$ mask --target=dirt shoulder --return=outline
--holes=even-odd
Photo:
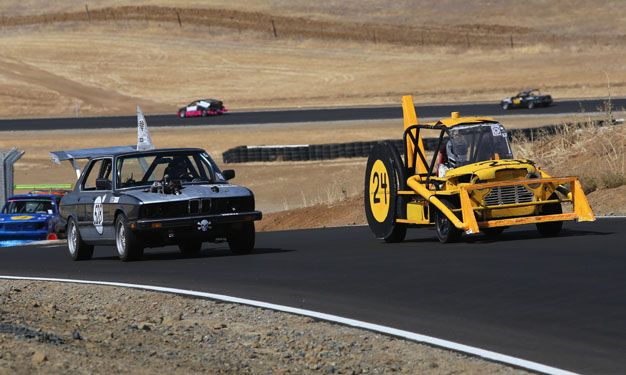
[[[157,293],[101,286],[85,286],[45,282],[0,281],[0,374],[55,373],[209,373],[232,374],[255,373],[325,373],[354,374],[411,373],[430,374],[453,373],[476,374],[506,374],[526,372],[456,353],[365,331],[298,316],[245,306]]]

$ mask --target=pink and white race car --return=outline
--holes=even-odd
[[[215,99],[202,99],[193,102],[186,106],[179,109],[178,112],[178,116],[182,118],[189,117],[201,117],[215,115],[219,115],[223,114],[228,111],[224,106],[222,101]]]

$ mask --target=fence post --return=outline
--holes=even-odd
[[[277,31],[276,29],[274,20],[272,19],[271,21],[273,33],[274,37],[277,38]]]
[[[513,36],[511,34],[510,36],[510,47],[513,48],[514,48]]]
[[[91,21],[90,13],[88,8],[88,4],[85,4],[86,13],[88,20],[88,22],[92,22]]]
[[[179,28],[182,28],[182,23],[179,10],[176,10],[177,18],[179,24]]]

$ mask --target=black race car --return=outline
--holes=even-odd
[[[553,98],[549,95],[542,95],[538,89],[522,90],[515,96],[502,99],[500,103],[501,107],[505,110],[516,108],[526,108],[531,109],[537,107],[545,107],[550,106],[553,102]]]
[[[189,117],[200,117],[218,115],[222,115],[228,111],[221,100],[213,99],[202,99],[195,101],[186,106],[179,109],[178,112],[178,116],[182,118]]]
[[[130,147],[79,150],[71,151],[67,158],[90,158],[73,190],[64,196],[60,205],[61,217],[67,221],[68,251],[73,260],[83,260],[92,258],[94,245],[115,245],[120,259],[126,261],[140,258],[145,247],[158,247],[174,243],[184,255],[193,255],[200,251],[203,242],[216,242],[227,241],[231,250],[237,254],[248,253],[253,249],[255,241],[254,221],[261,219],[262,213],[255,210],[254,194],[248,189],[228,183],[235,175],[233,170],[221,171],[205,150],[192,148],[137,151]]]

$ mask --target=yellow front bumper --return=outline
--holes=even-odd
[[[564,221],[568,220],[587,221],[594,221],[595,217],[588,202],[581,185],[577,177],[560,177],[558,178],[548,178],[513,181],[507,181],[469,185],[460,187],[460,198],[462,218],[462,222],[458,223],[457,228],[462,229],[468,233],[475,233],[479,232],[479,228],[488,228],[538,223],[554,221]],[[474,211],[481,208],[477,207],[473,207],[470,199],[469,192],[473,190],[507,186],[526,185],[531,184],[539,184],[543,185],[548,184],[558,185],[569,184],[571,197],[568,196],[573,204],[573,212],[569,213],[531,216],[490,220],[478,222]],[[514,207],[522,207],[529,204],[516,204],[507,206]],[[545,204],[553,201],[544,201],[542,202],[533,202],[533,204]]]

